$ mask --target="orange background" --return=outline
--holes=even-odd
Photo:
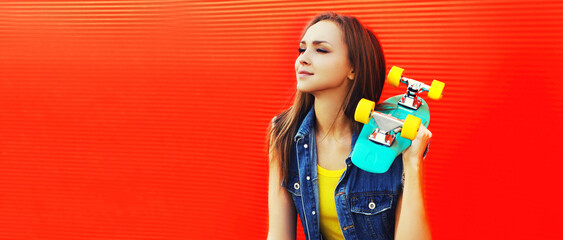
[[[140,0],[136,1],[0,1],[0,239],[264,239],[267,233],[267,161],[265,135],[268,122],[278,112],[290,105],[295,85],[294,65],[301,30],[310,18],[320,12],[330,10],[354,15],[376,32],[383,46],[388,68],[395,65],[405,68],[405,76],[428,82],[435,78],[447,83],[443,101],[431,102],[432,120],[429,128],[434,135],[424,169],[426,203],[435,239],[563,239],[560,217],[563,213],[560,174],[562,168],[561,145],[563,110],[563,5],[560,1],[380,1],[368,2],[324,1],[303,3],[298,1],[239,1],[217,2]],[[383,99],[406,90],[385,87]]]

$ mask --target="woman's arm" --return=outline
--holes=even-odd
[[[290,239],[292,240],[296,239],[296,211],[289,192],[282,187],[281,184],[282,179],[280,174],[281,172],[280,165],[278,159],[272,159],[274,154],[270,153],[269,187],[268,196],[269,227],[268,240],[281,240]]]
[[[422,164],[423,154],[432,135],[432,133],[421,124],[418,135],[407,150],[403,152],[403,159],[405,176],[403,193],[398,202],[396,217],[395,239],[432,239],[429,224],[425,210],[422,189]]]

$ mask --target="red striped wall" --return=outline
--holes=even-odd
[[[265,148],[265,133],[268,122],[276,113],[289,106],[295,84],[293,65],[302,28],[315,13],[331,10],[354,15],[376,32],[382,43],[389,68],[393,65],[404,67],[406,76],[426,81],[436,78],[446,83],[444,98],[439,102],[430,102],[433,116],[430,128],[434,135],[430,153],[425,162],[425,198],[435,239],[561,239],[563,234],[559,219],[563,213],[560,174],[563,164],[558,140],[563,133],[563,85],[558,77],[563,74],[563,4],[559,1],[383,1],[363,2],[333,1],[234,1],[222,2],[138,0],[134,1],[0,1],[0,239],[264,239],[267,233],[267,162]],[[384,98],[403,91],[385,87]]]

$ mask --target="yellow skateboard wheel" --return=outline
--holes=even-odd
[[[433,80],[433,81],[429,90],[428,97],[431,99],[436,100],[440,100],[442,97],[442,93],[445,86],[445,83],[441,82],[437,80]]]
[[[387,77],[387,81],[390,85],[394,87],[398,87],[400,84],[402,76],[404,69],[401,68],[396,66],[393,66],[390,70]]]
[[[356,109],[354,117],[357,122],[360,122],[364,124],[368,124],[371,117],[371,113],[372,113],[375,107],[375,102],[362,98],[359,102]]]
[[[403,124],[403,126],[401,132],[401,137],[406,138],[410,140],[414,140],[416,137],[421,123],[421,119],[415,116],[408,114]]]

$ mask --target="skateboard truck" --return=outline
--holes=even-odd
[[[407,78],[402,76],[404,69],[394,66],[390,69],[387,80],[392,86],[397,87],[402,83],[406,84],[408,87],[406,92],[398,102],[398,104],[405,107],[410,109],[417,110],[423,103],[422,99],[418,95],[424,91],[428,92],[429,99],[438,100],[442,98],[442,94],[441,94],[445,84],[442,82],[435,80],[433,80],[431,87],[419,81],[413,79]]]
[[[377,126],[378,127],[373,129],[369,135],[368,139],[373,142],[389,147],[392,146],[396,138],[397,133],[401,132],[401,137],[413,140],[416,136],[421,123],[421,119],[413,115],[408,114],[404,121],[389,114],[382,113],[374,110],[375,108],[375,102],[365,99],[361,99],[356,109],[355,116],[355,120],[367,125],[372,118]]]
[[[373,142],[387,146],[391,146],[395,140],[397,132],[400,132],[403,124],[403,121],[389,115],[385,114],[375,111],[371,112],[371,116],[379,128],[377,128],[370,134],[368,139]]]

